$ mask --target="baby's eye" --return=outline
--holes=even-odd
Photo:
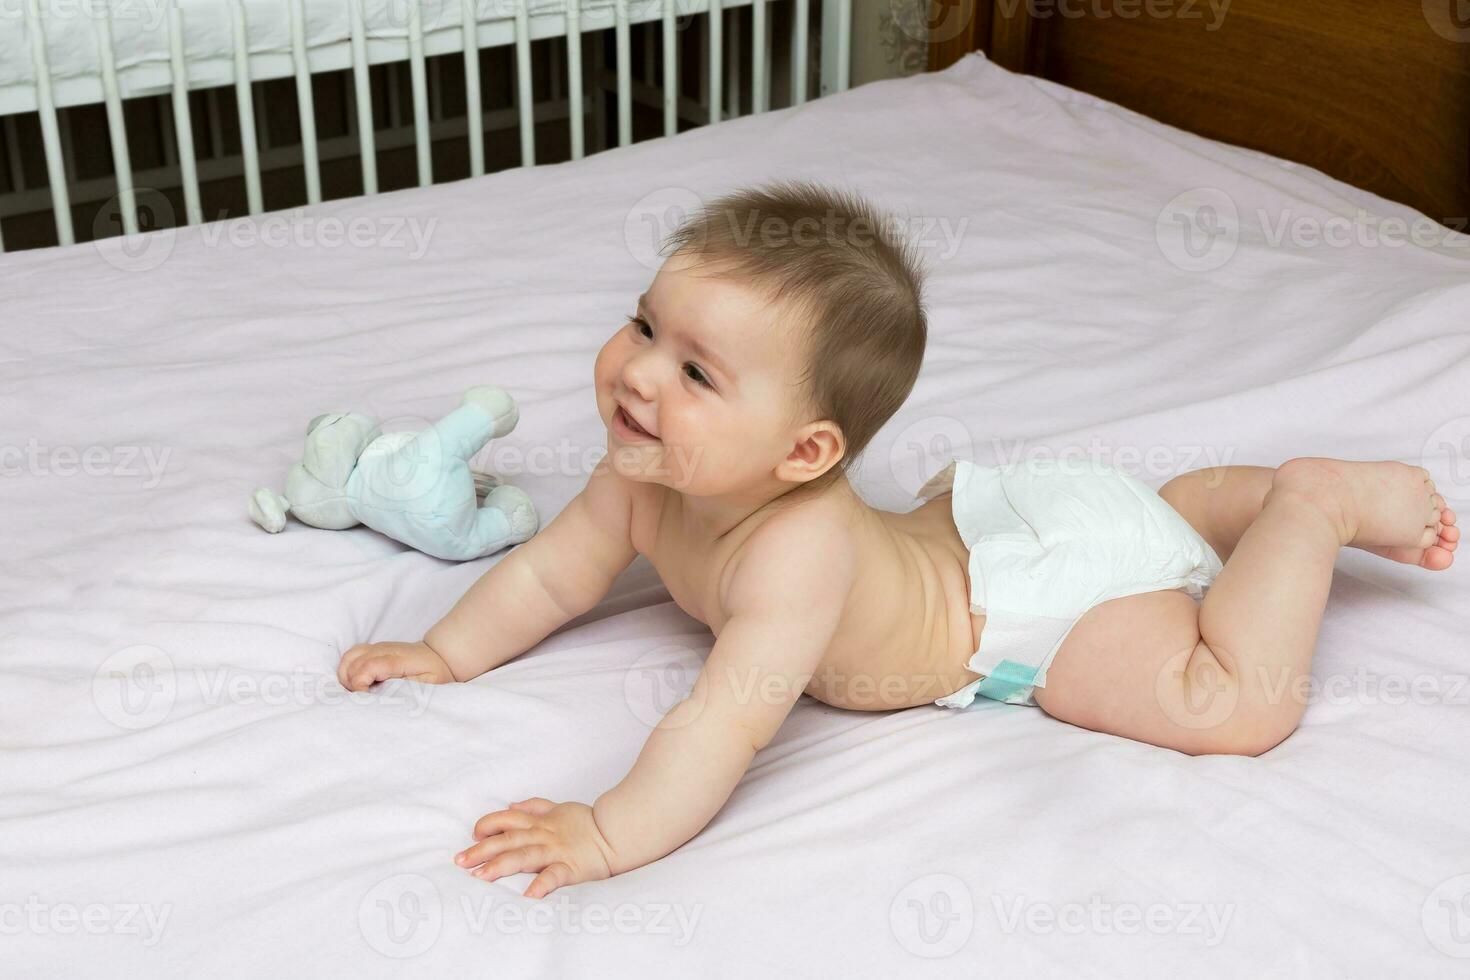
[[[643,334],[643,328],[647,328],[651,331],[651,327],[645,319],[634,314],[629,314],[626,319],[632,324],[636,325],[638,333],[645,336],[650,336],[647,334]]]
[[[692,364],[685,364],[686,371],[692,371],[691,379],[694,380],[703,387],[713,389],[713,386],[704,375],[702,371]]]

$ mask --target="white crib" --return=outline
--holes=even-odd
[[[665,134],[674,134],[680,117],[715,124],[725,113],[726,99],[743,88],[738,37],[727,58],[723,11],[750,7],[749,101],[752,113],[769,109],[772,63],[770,6],[778,1],[790,18],[790,105],[804,103],[813,79],[821,96],[848,87],[852,0],[781,0],[0,0],[0,108],[13,186],[0,188],[0,218],[50,205],[58,244],[75,242],[72,208],[77,198],[117,198],[121,234],[138,233],[138,193],[163,179],[182,189],[185,224],[202,223],[200,158],[195,149],[189,92],[208,89],[211,102],[233,87],[239,126],[239,154],[205,160],[208,178],[243,175],[249,214],[262,212],[262,156],[256,117],[263,107],[257,82],[294,78],[301,141],[291,154],[271,159],[303,168],[306,204],[322,200],[322,155],[359,155],[363,193],[378,193],[377,141],[368,66],[406,64],[410,76],[412,135],[419,185],[434,182],[430,143],[456,131],[468,137],[469,175],[485,173],[484,146],[488,115],[482,110],[479,50],[513,45],[515,53],[514,93],[522,166],[536,162],[531,75],[531,41],[563,37],[571,158],[586,153],[582,43],[587,32],[615,31],[615,86],[604,87],[600,65],[594,66],[591,94],[616,96],[617,145],[631,143],[633,101],[662,100]],[[169,174],[149,173],[149,184],[138,184],[130,159],[123,99],[166,95],[172,132]],[[108,180],[79,181],[71,168],[72,134],[57,123],[60,109],[104,105],[113,174]],[[318,144],[312,88],[312,75],[348,70],[352,75],[350,124],[357,146]],[[432,125],[425,59],[462,52],[466,106],[464,120]],[[679,98],[679,19],[699,16],[705,69],[696,105]],[[658,20],[662,27],[662,86],[634,85],[629,33],[637,24],[650,31]],[[46,173],[46,187],[14,186],[22,181],[16,114],[37,112]]]

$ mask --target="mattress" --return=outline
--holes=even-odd
[[[601,603],[514,661],[467,684],[428,688],[397,680],[350,697],[333,680],[340,653],[356,641],[419,638],[504,553],[460,565],[414,553],[368,530],[261,532],[245,515],[255,485],[281,486],[313,415],[355,409],[407,428],[448,411],[475,384],[502,384],[519,401],[520,425],[477,459],[531,495],[546,523],[577,493],[607,442],[590,388],[594,356],[657,268],[649,232],[700,198],[774,177],[814,178],[865,193],[920,245],[932,333],[918,386],[854,469],[854,486],[874,506],[900,511],[952,454],[990,464],[1024,455],[1091,454],[1157,487],[1176,472],[1216,463],[1271,464],[1302,454],[1423,462],[1452,501],[1469,508],[1470,239],[1414,227],[1423,216],[1307,168],[1198,137],[970,54],[950,67],[559,164],[210,225],[0,257],[0,530],[8,555],[0,570],[0,972],[13,976],[843,976],[1463,976],[1470,951],[1465,562],[1438,576],[1349,551],[1339,559],[1301,729],[1263,757],[1189,756],[1059,723],[1035,708],[980,701],[967,710],[842,711],[804,697],[707,828],[662,861],[529,901],[525,873],[484,884],[450,863],[479,816],[530,795],[590,802],[626,774],[671,690],[688,683],[713,644],[640,556]],[[1296,232],[1339,228],[1342,245]]]

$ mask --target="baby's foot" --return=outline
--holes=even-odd
[[[1292,459],[1278,468],[1272,487],[1303,490],[1331,503],[1342,543],[1397,561],[1437,571],[1450,567],[1459,536],[1455,514],[1448,508],[1425,469],[1395,461],[1357,462],[1318,458]]]

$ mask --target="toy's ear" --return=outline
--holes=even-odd
[[[307,435],[310,436],[313,431],[325,420],[332,418],[335,413],[326,413],[315,417],[308,423],[307,430]]]

